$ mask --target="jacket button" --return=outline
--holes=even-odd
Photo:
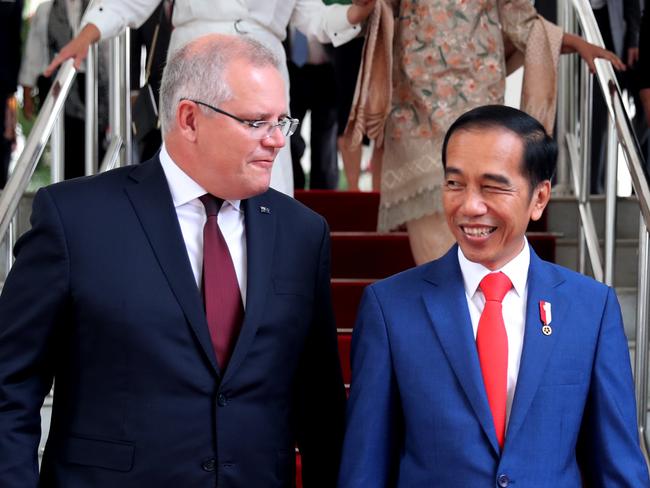
[[[216,462],[214,458],[211,458],[204,461],[203,460],[202,466],[201,464],[203,470],[207,472],[212,472],[214,471],[216,466]]]
[[[217,402],[219,406],[223,407],[227,405],[228,401],[227,397],[223,394],[219,394],[217,398]]]
[[[497,481],[499,487],[503,488],[507,488],[509,485],[510,481],[507,475],[503,474],[502,474],[498,476]]]

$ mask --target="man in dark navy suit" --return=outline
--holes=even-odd
[[[3,488],[50,487],[83,488],[202,487],[293,487],[295,446],[301,448],[304,487],[334,487],[338,469],[345,397],[338,359],[329,288],[329,232],[324,220],[300,204],[268,187],[273,160],[298,122],[286,115],[285,87],[274,56],[254,41],[215,35],[197,39],[171,56],[164,72],[161,91],[161,119],[164,143],[158,156],[143,164],[43,188],[35,197],[31,229],[16,245],[16,261],[0,298],[0,483]],[[55,379],[52,425],[39,478],[36,452],[39,439],[39,407]]]
[[[8,101],[16,90],[18,74],[21,60],[21,34],[23,0],[0,0],[0,188],[5,187],[13,140],[6,137],[6,114]]]

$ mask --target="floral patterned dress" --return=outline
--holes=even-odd
[[[441,211],[441,190],[443,182],[443,173],[441,161],[441,144],[446,130],[459,115],[479,105],[503,103],[505,85],[504,32],[517,48],[523,51],[533,21],[539,18],[529,0],[393,0],[395,23],[392,106],[385,128],[385,148],[382,172],[381,200],[378,226],[380,231],[392,230],[408,221]]]

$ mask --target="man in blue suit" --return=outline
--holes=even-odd
[[[446,179],[443,200],[447,221],[458,243],[442,258],[374,284],[366,289],[354,333],[352,351],[352,379],[339,488],[427,488],[437,486],[473,487],[525,487],[574,488],[584,483],[591,487],[649,487],[650,481],[638,441],[632,375],[619,307],[613,290],[593,280],[539,259],[526,241],[525,231],[530,219],[539,219],[549,199],[557,147],[538,122],[517,109],[486,105],[462,115],[449,129],[442,148]],[[500,297],[495,296],[494,282],[505,283]]]
[[[161,91],[161,118],[164,143],[157,157],[145,163],[44,188],[35,197],[31,229],[16,245],[16,260],[0,298],[0,485],[4,488],[55,487],[80,488],[207,487],[232,488],[293,487],[295,446],[301,448],[304,486],[329,488],[336,483],[343,431],[345,395],[338,358],[329,287],[329,233],[325,220],[295,201],[268,188],[273,160],[297,123],[286,115],[285,87],[275,57],[252,39],[213,35],[196,40],[172,55],[164,72]],[[55,378],[52,426],[38,477],[37,451],[40,432],[39,409]],[[216,212],[209,211],[215,196],[224,202]]]

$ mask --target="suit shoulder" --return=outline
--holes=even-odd
[[[270,210],[276,209],[291,219],[298,219],[302,221],[322,224],[325,223],[324,217],[311,209],[296,199],[271,188],[256,198],[256,202],[263,206],[266,202]]]
[[[134,170],[134,166],[127,166],[118,168],[99,174],[75,178],[52,184],[45,187],[49,193],[58,197],[64,197],[68,195],[80,196],[86,194],[93,194],[98,191],[113,187],[117,184],[125,181]]]
[[[609,287],[593,278],[557,264],[545,261],[542,262],[551,268],[556,273],[563,278],[567,285],[579,287],[586,292],[591,291],[603,293],[607,291]]]
[[[378,293],[409,293],[414,288],[419,288],[432,268],[436,266],[436,261],[427,263],[413,267],[400,272],[383,279],[377,281],[370,286]]]

